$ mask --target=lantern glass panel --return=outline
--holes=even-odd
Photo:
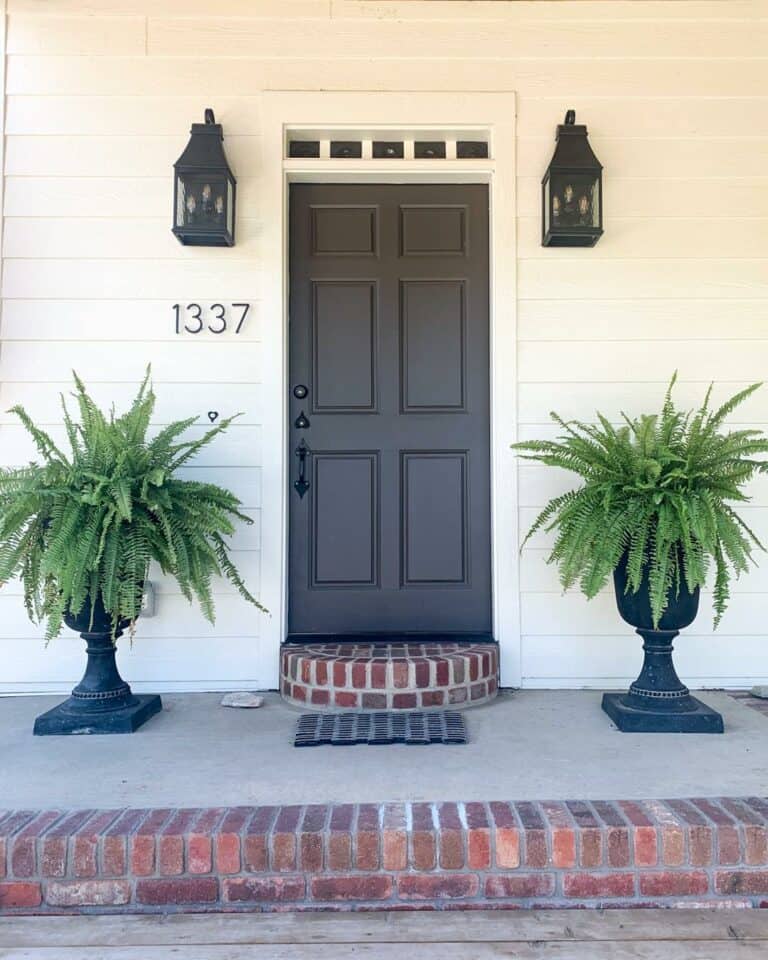
[[[231,179],[227,179],[226,190],[226,215],[227,229],[230,236],[234,236],[234,224],[233,220],[235,204],[234,203],[234,184]]]
[[[224,227],[225,223],[229,224],[232,209],[231,196],[231,186],[225,176],[205,174],[193,174],[185,173],[178,176],[176,222],[179,227]]]
[[[591,172],[560,172],[552,171],[550,179],[547,181],[546,204],[550,217],[551,229],[569,229],[581,227],[600,228],[600,201],[599,177]]]

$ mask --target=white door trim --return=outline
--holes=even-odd
[[[263,397],[261,600],[272,613],[264,622],[258,671],[269,687],[278,687],[279,648],[287,633],[288,436],[287,431],[288,355],[288,183],[295,181],[324,182],[487,182],[490,190],[491,454],[493,605],[494,635],[500,645],[502,686],[521,685],[517,467],[510,446],[517,437],[517,341],[515,99],[514,92],[474,93],[395,92],[271,92],[264,93],[262,157],[259,195],[263,213]],[[491,153],[489,160],[420,160],[284,159],[287,128],[367,130],[415,128],[423,131],[481,127],[490,131]]]

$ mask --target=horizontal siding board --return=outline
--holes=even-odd
[[[253,637],[258,637],[261,614],[239,596],[224,594],[217,598],[216,624],[209,624],[196,604],[191,604],[181,595],[165,594],[161,598],[156,616],[137,621],[136,641],[166,637],[218,639],[224,641],[228,638],[237,638],[247,634]],[[5,639],[33,640],[42,638],[43,632],[39,626],[29,621],[23,606],[15,596],[1,596],[0,601],[0,647]]]
[[[59,96],[9,95],[6,102],[6,133],[10,135],[184,135],[186,122],[201,121],[199,96],[165,96],[155,92],[148,111],[147,104],[133,96]],[[578,117],[587,122],[592,133],[626,130],[633,137],[768,137],[768,98],[741,97],[632,99],[630,124],[626,97],[580,97]],[[554,138],[555,126],[562,121],[562,95],[544,98],[522,97],[518,109],[517,131],[521,138]],[[261,96],[216,96],[216,119],[223,124],[227,135],[256,135],[260,132]]]
[[[262,462],[261,449],[261,430],[260,426],[232,425],[226,432],[218,436],[209,444],[198,452],[189,463],[193,468],[205,467],[219,470],[260,466]],[[31,437],[19,423],[11,421],[1,426],[3,442],[0,451],[0,466],[15,466],[32,461],[39,461],[40,456]],[[63,427],[57,424],[45,427],[48,433],[66,454],[69,449]],[[198,439],[209,427],[205,413],[200,413],[200,423],[192,425],[184,436],[187,440]],[[191,410],[190,416],[198,415],[198,410]]]
[[[217,410],[221,419],[241,412],[236,426],[259,426],[263,415],[262,385],[255,383],[212,382],[194,381],[163,383],[155,377],[153,382],[157,398],[153,422],[161,427],[175,420],[198,416],[205,422],[209,410]],[[61,420],[60,398],[62,394],[69,400],[72,389],[72,381],[48,381],[43,389],[38,383],[6,380],[0,383],[0,424],[18,424],[17,418],[8,412],[15,404],[22,404],[35,422],[48,427],[59,424]],[[102,409],[108,409],[113,402],[118,412],[128,408],[138,389],[139,381],[119,381],[89,377],[87,383],[89,393]]]
[[[642,662],[641,640],[627,625],[625,634],[618,625],[615,635],[596,638],[565,633],[549,637],[522,637],[522,673],[525,686],[559,687],[587,686],[611,688],[625,687],[638,676]],[[681,679],[692,686],[747,686],[768,681],[768,664],[766,660],[764,639],[756,636],[747,637],[720,632],[714,638],[685,631],[675,641],[675,661]],[[595,706],[600,704],[596,695]]]
[[[158,602],[156,606],[158,615],[162,616],[164,612],[162,605],[167,597],[179,597],[183,596],[177,582],[171,575],[163,573],[154,561],[150,566],[148,579]],[[237,568],[247,586],[253,590],[257,590],[260,578],[260,553],[257,549],[248,551],[238,551],[233,554]],[[212,594],[215,598],[221,596],[238,594],[237,588],[225,578],[213,577],[211,586]],[[3,596],[20,598],[23,594],[23,585],[17,578],[3,585]],[[143,623],[149,619],[143,615]]]
[[[360,89],[360,70],[364,68],[366,90],[488,90],[490,77],[485,63],[466,57],[435,59],[439,52],[425,47],[422,60],[367,60],[363,66],[340,59],[323,59],[315,49],[310,59],[296,59],[289,44],[280,60],[254,57],[169,57],[55,56],[14,55],[7,57],[7,88],[9,95],[94,95],[123,97],[131,95],[148,96],[210,97],[253,96],[264,90],[312,89],[320,76],[328,89],[349,90]],[[493,60],[493,89],[515,91],[522,97],[605,97],[668,97],[677,98],[765,96],[765,61],[761,59],[607,59],[571,58],[573,51],[556,61],[537,58],[535,49],[521,59]]]
[[[167,170],[165,176],[152,178],[67,176],[58,177],[32,176],[5,176],[4,218],[25,217],[51,218],[60,217],[165,217],[170,230],[172,211],[172,174]]]
[[[749,299],[768,298],[768,259],[720,260],[676,260],[648,258],[641,260],[608,260],[572,261],[524,260],[519,262],[518,287],[520,299],[550,299],[555,296],[564,300],[602,298],[697,298],[704,297],[726,299],[743,297]]]
[[[42,2],[47,13],[54,16],[89,15],[111,16],[144,15],[157,12],[159,0],[7,0],[8,12],[12,14],[40,13]],[[330,0],[217,0],[216,11],[219,16],[273,17],[282,16],[293,18],[330,16]],[[210,0],[162,0],[164,15],[185,17],[210,14],[211,8]]]
[[[57,217],[123,219],[128,218],[162,218],[169,231],[171,225],[173,186],[172,174],[169,168],[164,176],[150,177],[11,176],[5,178],[4,213],[6,218],[24,217],[53,218]],[[237,189],[237,209],[238,217],[237,244],[239,249],[243,240],[240,225],[244,218],[257,219],[260,211],[257,178],[238,176]]]
[[[597,409],[610,418],[618,411],[623,411],[632,416],[659,410],[661,405],[671,370],[667,368],[658,379],[642,382],[633,382],[614,379],[609,382],[584,383],[573,378],[573,369],[567,378],[559,380],[549,377],[544,382],[520,384],[518,422],[523,425],[549,423],[549,413],[552,409],[569,418],[592,420]],[[768,387],[753,394],[738,410],[730,422],[747,423],[768,423]],[[691,381],[679,380],[675,388],[676,403],[682,408],[697,407],[702,401],[710,381],[695,374]],[[724,402],[729,396],[749,385],[749,381],[745,379],[724,382],[718,378],[713,387],[712,404]]]
[[[675,178],[688,177],[694,179],[722,178],[728,181],[732,176],[745,177],[765,177],[768,166],[768,138],[678,138],[671,130],[669,136],[656,138],[629,138],[617,130],[612,137],[592,131],[589,137],[591,145],[605,168],[606,179],[616,170],[625,178]],[[541,178],[552,156],[554,143],[552,138],[529,138],[519,137],[517,145],[517,176]],[[705,202],[702,194],[699,204]]]
[[[724,220],[768,217],[768,178],[764,174],[751,177],[737,176],[706,179],[698,176],[699,170],[692,170],[689,177],[683,177],[684,165],[664,178],[653,176],[643,177],[641,172],[634,178],[624,176],[621,167],[614,165],[603,186],[607,232],[591,253],[597,253],[602,245],[612,234],[615,221],[624,218],[640,218],[656,222],[659,226],[659,235],[646,251],[654,252],[670,219],[713,218]],[[541,207],[541,173],[547,164],[545,159],[538,176],[517,177],[518,216],[539,219]]]
[[[175,136],[136,136],[132,137],[104,136],[6,136],[6,171],[7,175],[82,177],[165,177],[171,179],[173,166],[188,141],[188,118],[180,119],[180,133]],[[236,176],[240,170],[251,171],[260,169],[260,139],[254,136],[227,136],[225,141],[227,158]]]
[[[119,641],[117,659],[122,674],[136,691],[149,689],[162,692],[182,688],[185,682],[200,684],[201,680],[214,690],[221,683],[239,686],[247,680],[258,689],[267,685],[258,672],[258,655],[261,649],[258,634],[258,612],[245,610],[238,636],[217,639],[208,632],[185,636],[153,636],[144,630],[153,621],[147,620],[139,628],[131,646],[126,636]],[[68,631],[45,648],[37,633],[33,638],[7,638],[0,643],[0,655],[5,663],[13,656],[20,639],[24,641],[24,655],[12,679],[6,673],[0,682],[0,691],[14,692],[26,689],[47,692],[67,692],[82,675],[85,662],[83,640]]]
[[[114,219],[105,217],[27,218],[6,218],[4,222],[4,250],[6,259],[26,258],[132,259],[209,260],[213,263],[225,260],[258,260],[263,253],[259,240],[261,232],[260,221],[238,217],[236,228],[236,249],[184,246],[172,234],[170,216],[161,218],[132,218]],[[170,179],[167,184],[166,211],[172,206]]]
[[[577,121],[587,124],[591,136],[598,132],[626,130],[631,137],[745,137],[768,136],[768,99],[741,97],[716,97],[678,98],[673,96],[647,99],[641,96],[634,97],[629,105],[625,96],[617,97],[609,86],[601,97],[579,97]],[[517,118],[517,132],[520,137],[554,137],[556,123],[562,123],[562,96],[535,97],[529,96],[520,99]],[[9,97],[9,117],[13,100]]]
[[[540,56],[553,59],[570,56],[576,48],[582,57],[629,57],[641,54],[656,57],[689,57],[694,49],[697,57],[763,57],[768,37],[768,20],[675,21],[667,18],[656,21],[571,20],[566,31],[557,21],[501,23],[494,21],[465,21],[459,31],[454,23],[436,20],[429,24],[429,37],[434,57],[518,58],[536,50]],[[286,33],[284,21],[208,17],[177,19],[150,15],[147,26],[147,53],[160,56],[245,56],[278,57],[285,53]],[[340,19],[332,23],[321,19],[314,21],[298,21],[291,25],[290,40],[292,55],[311,57],[321,48],[327,57],[423,58],[424,39],[409,21],[379,20],[373,30],[368,22]],[[9,52],[29,52],[16,42]]]
[[[669,340],[660,345],[654,341],[618,341],[597,345],[591,342],[523,342],[519,348],[519,369],[521,382],[548,380],[569,380],[579,382],[613,381],[618,370],[622,371],[627,381],[644,381],[658,379],[677,369],[682,379],[689,379],[694,376],[714,380],[760,380],[768,369],[768,338],[746,341],[721,339],[717,341]]]
[[[617,611],[615,599],[608,591],[590,600],[575,591],[556,597],[546,593],[523,594],[521,598],[521,631],[527,636],[554,636],[566,632],[570,635],[599,636],[612,636],[621,631],[622,622]],[[702,593],[698,617],[688,630],[698,637],[716,639],[719,634],[746,636],[765,636],[764,626],[768,612],[768,595],[751,593],[734,595],[717,631],[712,630],[713,617],[712,596]]]
[[[64,341],[46,343],[10,341],[5,344],[0,359],[1,379],[45,384],[57,380],[75,367],[83,379],[107,382],[138,379],[151,361],[153,377],[170,384],[177,381],[208,383],[257,380],[261,371],[259,344],[192,342],[180,339],[176,344],[155,344],[151,351],[143,343],[125,342],[118,344],[93,342],[87,343]]]
[[[167,299],[189,301],[202,299],[244,302],[260,298],[260,272],[252,262],[213,259],[207,260],[169,261],[127,260],[118,261],[77,259],[47,261],[45,271],[40,271],[40,261],[32,259],[6,260],[3,281],[4,296],[8,298],[39,299],[59,298],[66,299]]]
[[[577,259],[645,259],[651,254],[654,259],[663,257],[669,260],[690,259],[743,259],[768,254],[768,218],[715,218],[667,219],[662,222],[651,216],[647,218],[622,218],[612,215],[605,234],[595,248],[546,248],[541,245],[541,216],[520,218],[518,222],[518,255],[521,260],[534,259],[570,260]]]
[[[738,19],[758,14],[760,0],[729,0],[727,8],[720,0],[622,0],[581,0],[573,11],[560,0],[389,0],[259,0],[219,0],[216,5],[216,15],[260,17],[283,15],[291,18],[327,15],[344,18],[440,20],[453,19],[509,20],[534,19],[551,20],[588,19],[646,19],[667,16],[670,2],[677,2],[676,19]],[[155,13],[158,0],[44,0],[46,12],[53,15],[98,14],[121,15]],[[186,17],[211,13],[210,0],[163,0],[164,15]],[[42,0],[8,0],[8,11],[13,14],[40,13]]]
[[[8,26],[6,48],[7,54],[90,54],[129,55],[144,54],[146,47],[146,21],[144,17],[123,16],[119,17],[92,16],[88,17],[54,17],[43,15],[25,15],[7,16]]]
[[[682,340],[723,340],[726,334],[730,342],[768,338],[767,305],[763,299],[712,300],[700,299],[630,300],[607,300],[594,299],[574,301],[565,307],[561,300],[529,300],[520,302],[518,310],[518,336],[521,341],[580,341],[651,340],[655,341]]]
[[[332,0],[333,17],[377,19],[445,20],[456,19],[523,20],[534,19],[564,23],[576,19],[609,20],[667,18],[670,14],[670,5],[676,2],[677,6],[671,6],[676,20],[707,19],[737,19],[760,15],[759,0],[730,0],[726,5],[716,0],[633,0],[581,0],[576,4],[565,3],[561,0],[472,0],[440,2],[433,0]],[[77,4],[83,0],[63,0]],[[20,0],[26,4],[34,0]]]
[[[190,334],[180,323],[180,333],[176,334],[175,300],[142,300],[139,306],[132,300],[71,300],[61,299],[43,302],[33,299],[6,300],[3,316],[3,339],[7,341],[105,341],[139,341],[148,344],[146,348],[149,356],[154,342],[167,341],[177,344],[182,342],[241,343],[259,341],[261,304],[251,301],[239,334],[235,333],[243,308],[233,308],[230,301],[225,302],[227,329],[221,334],[212,333],[205,327],[200,333]],[[220,311],[211,309],[215,301],[201,299],[198,303],[201,309],[201,318],[218,330],[220,323],[216,318]],[[192,318],[197,311],[186,311],[187,301],[180,303],[182,322],[188,316],[187,326],[196,329],[198,325]]]
[[[58,96],[53,99],[49,96],[9,96],[6,101],[6,135],[46,135],[153,136],[170,135],[179,137],[179,152],[183,149],[185,136],[189,133],[190,124],[204,122],[199,96],[169,97],[158,95],[157,90],[150,104],[133,96]],[[231,135],[258,135],[260,131],[261,97],[218,97],[215,106],[216,120],[224,126],[225,138]]]
[[[533,594],[540,594],[546,596],[552,604],[557,604],[563,595],[556,565],[545,562],[549,552],[545,549],[526,547],[521,554],[520,577],[521,595],[524,599]],[[765,595],[768,591],[768,563],[762,553],[756,552],[755,557],[756,563],[749,572],[733,580],[731,586],[731,595],[744,594]],[[613,586],[610,582],[603,591],[609,596],[613,597]],[[711,574],[707,584],[707,590],[711,592],[713,585],[713,575]],[[578,584],[567,592],[579,594]],[[702,607],[702,615],[710,615]]]

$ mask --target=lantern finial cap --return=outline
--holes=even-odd
[[[206,108],[204,112],[204,120],[205,124],[215,124],[215,117],[214,112],[212,108]]]
[[[565,115],[564,123],[569,126],[575,124],[576,114],[574,109],[568,109]]]

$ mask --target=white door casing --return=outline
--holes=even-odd
[[[268,687],[278,687],[279,649],[287,633],[287,538],[289,473],[287,431],[288,357],[288,183],[295,181],[324,182],[488,182],[490,203],[491,487],[494,636],[500,645],[502,686],[521,684],[517,466],[510,446],[516,439],[517,409],[517,343],[515,97],[513,92],[478,93],[291,92],[276,91],[264,93],[262,165],[258,183],[264,223],[263,358],[262,537],[261,600],[272,613],[263,623],[258,674]],[[479,127],[489,132],[490,159],[456,160],[286,159],[286,133],[292,129],[345,131],[349,140],[372,134],[383,140],[387,130],[433,132],[436,139]]]

